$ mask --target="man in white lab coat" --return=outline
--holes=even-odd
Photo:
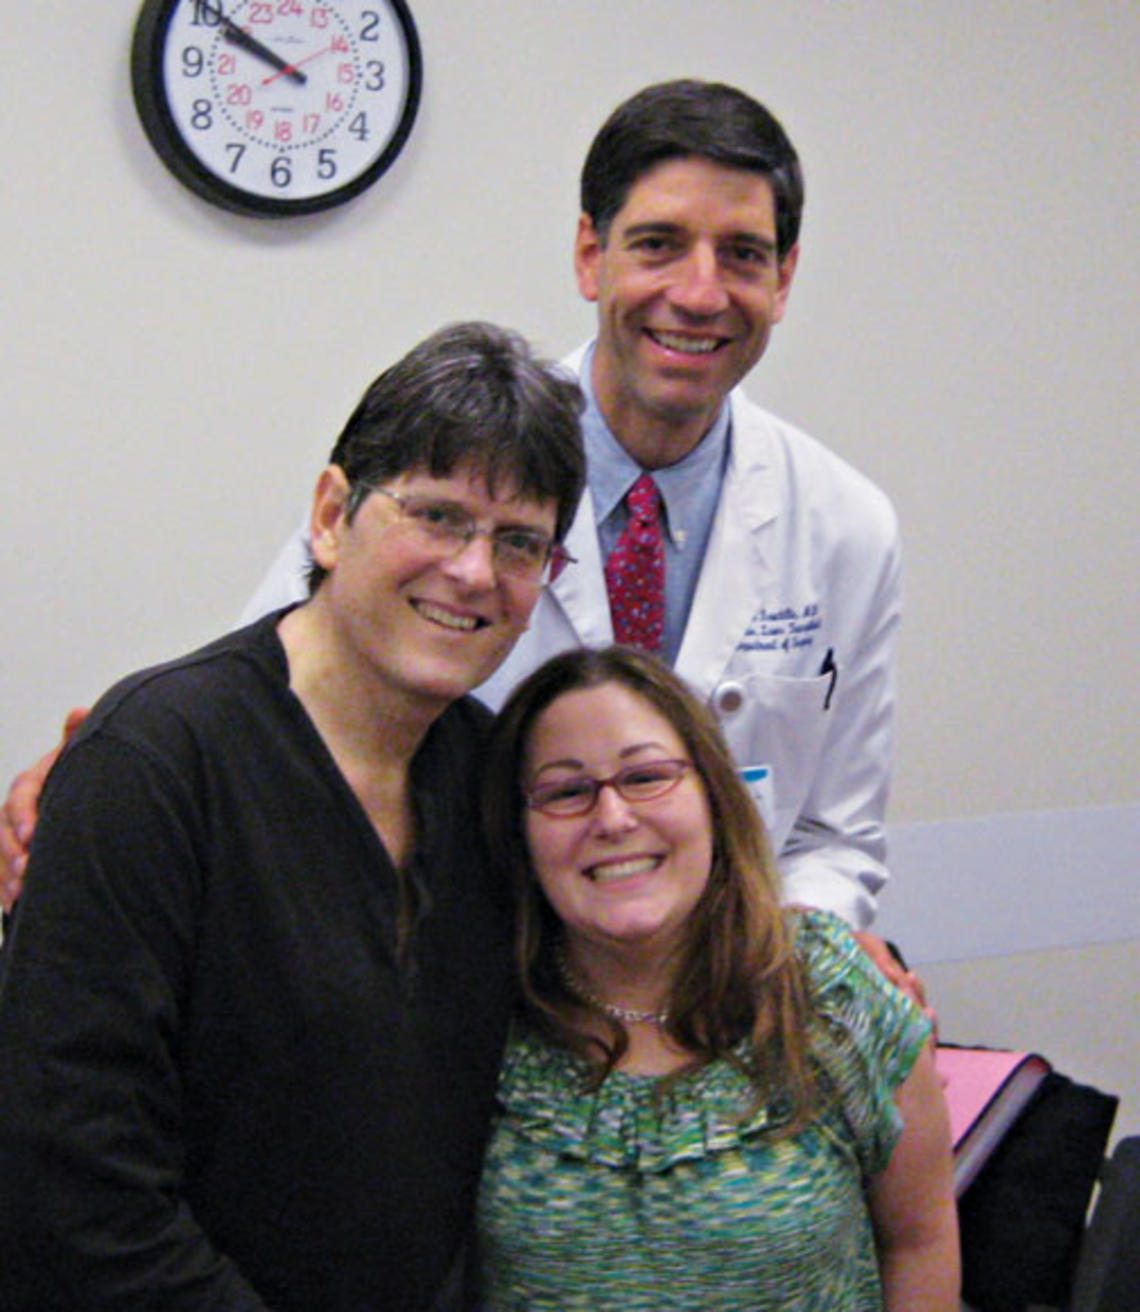
[[[835,910],[859,929],[870,923],[885,875],[884,817],[891,757],[895,642],[900,610],[900,564],[896,517],[882,492],[819,443],[751,403],[736,386],[761,355],[786,306],[797,261],[802,182],[795,150],[768,111],[736,89],[696,81],[650,87],[618,108],[596,137],[584,167],[575,263],[580,292],[598,305],[598,339],[569,359],[589,398],[584,421],[590,484],[566,543],[577,562],[548,587],[515,651],[480,694],[495,707],[519,678],[553,653],[575,644],[603,645],[614,639],[602,565],[626,521],[622,498],[642,471],[652,472],[666,506],[666,657],[711,703],[768,819],[790,900]],[[299,539],[285,551],[251,605],[250,616],[287,600],[305,562]]]
[[[884,830],[894,699],[894,648],[900,613],[900,565],[896,518],[883,493],[814,439],[753,405],[736,387],[759,359],[785,310],[797,263],[803,187],[797,154],[776,119],[743,92],[724,85],[684,81],[651,86],[617,108],[600,130],[585,162],[574,262],[580,292],[598,306],[598,338],[569,360],[589,398],[584,421],[590,484],[566,543],[577,562],[548,588],[516,650],[482,694],[495,706],[518,678],[553,653],[575,643],[604,644],[614,639],[602,565],[625,524],[624,494],[643,471],[652,473],[664,502],[666,569],[665,657],[711,702],[769,823],[790,900],[835,910],[858,929],[869,924],[886,874]],[[288,545],[247,610],[250,617],[303,595],[306,554],[301,537]],[[0,834],[11,898],[20,867],[18,834],[31,815],[28,782],[13,788]]]

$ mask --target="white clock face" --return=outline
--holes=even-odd
[[[181,142],[213,177],[249,196],[273,202],[304,202],[339,191],[375,168],[393,143],[397,150],[408,127],[409,97],[418,96],[412,52],[402,17],[390,0],[180,0],[171,12],[162,50],[162,77],[166,101]]]

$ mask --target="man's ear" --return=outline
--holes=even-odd
[[[800,248],[797,242],[779,262],[777,270],[777,287],[775,305],[772,320],[777,323],[781,321],[785,314],[793,280],[798,263]]]
[[[347,519],[350,485],[344,470],[340,466],[329,464],[320,474],[314,492],[310,520],[310,548],[315,562],[327,571],[334,567],[338,559],[341,540]]]
[[[587,300],[593,302],[598,300],[600,279],[600,264],[603,251],[603,243],[590,216],[582,212],[579,218],[574,248],[574,265],[580,294]]]

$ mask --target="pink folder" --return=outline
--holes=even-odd
[[[1029,1102],[1039,1085],[1052,1068],[1048,1060],[1035,1053],[939,1044],[936,1061],[949,1109],[955,1156],[955,1193],[959,1198],[974,1179],[998,1143]]]

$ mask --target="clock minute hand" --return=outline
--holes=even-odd
[[[224,38],[228,41],[266,63],[288,78],[302,85],[307,81],[307,76],[236,24],[225,14],[220,5],[207,0],[200,0],[201,7],[205,12],[218,18],[224,30]]]

